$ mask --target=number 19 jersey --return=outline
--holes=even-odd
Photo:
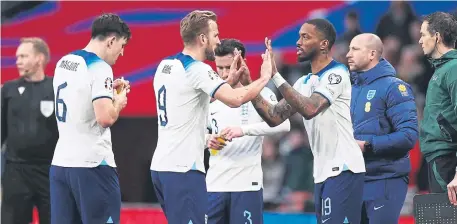
[[[180,53],[163,60],[162,60],[157,69],[154,79],[154,89],[155,93],[158,117],[158,140],[151,164],[151,170],[158,171],[185,172],[192,170],[198,170],[205,173],[204,160],[205,137],[210,99],[220,87],[225,83],[213,70],[210,66],[187,55]]]

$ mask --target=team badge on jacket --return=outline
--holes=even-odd
[[[408,93],[405,85],[401,84],[398,86],[398,88],[401,93],[401,95],[405,97],[408,96]]]
[[[52,101],[47,100],[43,100],[41,101],[40,102],[40,110],[44,117],[50,117],[54,111],[54,102]]]
[[[376,93],[376,90],[369,90],[367,94],[367,100],[369,100],[373,99]]]

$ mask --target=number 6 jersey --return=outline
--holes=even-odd
[[[59,137],[54,154],[52,165],[64,167],[95,167],[103,163],[112,167],[116,166],[112,149],[111,134],[109,128],[104,128],[97,123],[93,105],[93,101],[103,98],[113,99],[113,74],[111,66],[94,54],[83,50],[79,50],[71,53],[63,57],[57,62],[53,81],[53,85],[55,97],[55,111],[59,133]]]
[[[191,170],[198,170],[205,173],[204,160],[205,137],[210,100],[221,85],[225,83],[213,70],[210,66],[200,61],[195,60],[190,56],[180,53],[163,60],[162,60],[157,69],[154,79],[154,87],[158,118],[158,140],[151,164],[151,170],[158,171],[185,172]]]

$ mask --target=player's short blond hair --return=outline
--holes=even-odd
[[[203,34],[208,34],[208,23],[210,20],[217,21],[217,16],[214,12],[210,11],[205,11],[195,10],[190,13],[183,18],[180,23],[180,33],[183,41],[185,45],[189,45],[193,43],[198,35]]]
[[[36,53],[42,54],[46,57],[45,58],[44,64],[47,64],[50,60],[50,50],[48,44],[42,39],[38,37],[24,37],[26,38],[21,38],[20,41],[21,44],[26,43],[31,43]]]

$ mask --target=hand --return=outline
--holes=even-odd
[[[273,51],[271,43],[271,39],[265,38],[265,43],[266,47],[268,50],[270,54],[272,66],[272,76],[276,74],[278,71],[276,65]]]
[[[210,149],[221,150],[225,145],[226,147],[225,141],[223,142],[221,142],[217,139],[220,138],[220,135],[212,134],[209,138],[207,142],[207,147]]]
[[[113,83],[113,89],[114,89],[119,93],[124,89],[126,89],[126,93],[129,93],[130,91],[130,85],[128,80],[124,80],[123,76],[122,78],[118,79],[116,79]]]
[[[242,60],[241,52],[236,49],[235,49],[233,53],[234,54],[234,58],[230,67],[229,73],[227,78],[226,81],[229,85],[233,86],[239,82],[240,81],[240,77],[244,72],[246,68],[240,64],[242,63],[239,61]]]
[[[272,68],[271,57],[268,49],[266,49],[264,54],[262,54],[263,64],[262,62],[261,69],[261,73],[260,71],[261,78],[270,79],[272,76]]]
[[[240,79],[241,84],[245,86],[250,84],[251,82],[252,84],[252,80],[251,78],[249,69],[247,65],[246,64],[245,60],[241,57],[240,56],[241,67],[244,68],[244,71],[241,76]]]
[[[236,138],[244,136],[244,134],[241,128],[239,127],[228,127],[224,129],[223,129],[221,133],[221,135],[225,137],[228,141],[230,141],[234,138]]]
[[[129,89],[123,88],[118,94],[118,91],[114,91],[114,102],[113,102],[116,108],[117,107],[121,110],[125,108],[127,104],[127,91],[129,91]]]
[[[457,206],[457,174],[456,174],[453,180],[447,185],[448,195],[450,203],[454,205],[455,206]]]
[[[366,141],[362,141],[356,140],[356,141],[362,152],[365,152],[365,145]]]

